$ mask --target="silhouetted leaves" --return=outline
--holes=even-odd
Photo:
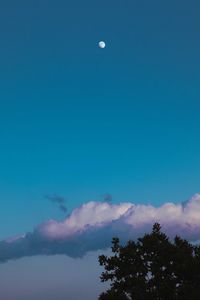
[[[160,224],[155,223],[150,234],[146,234],[135,242],[129,240],[125,246],[121,246],[118,238],[113,238],[112,245],[113,256],[107,257],[103,255],[99,256],[99,264],[106,270],[102,273],[100,278],[102,282],[110,281],[110,289],[100,295],[99,300],[176,300],[187,300],[185,299],[195,300],[200,299],[200,246],[193,246],[187,241],[176,236],[173,242],[162,232]]]

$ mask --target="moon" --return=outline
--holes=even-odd
[[[106,45],[104,41],[100,41],[99,43],[99,47],[102,49],[103,49],[107,46]]]

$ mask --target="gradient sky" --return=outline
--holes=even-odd
[[[200,191],[200,140],[199,136],[200,128],[199,116],[200,108],[200,2],[195,0],[143,1],[126,0],[122,1],[67,0],[0,1],[0,176],[0,218],[1,222],[0,239],[30,231],[39,223],[50,218],[60,220],[65,215],[53,204],[43,196],[55,193],[64,197],[69,211],[89,200],[101,200],[104,193],[112,194],[114,203],[129,201],[136,203],[152,204],[156,206],[168,201],[179,202]],[[98,40],[105,40],[107,46],[104,50],[98,48]],[[27,296],[22,290],[19,299],[24,300]],[[21,264],[18,262],[11,267],[18,269]],[[7,267],[5,274],[14,273]],[[59,273],[58,269],[54,272],[56,279]]]

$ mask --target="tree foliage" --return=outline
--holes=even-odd
[[[100,277],[102,282],[110,281],[110,289],[100,295],[98,300],[187,300],[200,300],[200,246],[194,246],[177,235],[172,242],[162,231],[160,224],[155,223],[150,234],[146,234],[135,242],[129,240],[126,245],[122,247],[118,238],[113,238],[112,243],[112,250],[113,254],[110,258],[104,255],[99,256],[99,263],[105,270]]]

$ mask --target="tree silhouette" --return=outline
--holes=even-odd
[[[178,236],[174,237],[174,241],[170,241],[168,237],[162,232],[160,224],[155,223],[150,234],[146,234],[135,242],[129,240],[125,246],[120,245],[119,238],[113,238],[112,243],[112,248],[113,256],[109,257],[103,255],[99,256],[99,263],[106,270],[102,273],[100,278],[102,282],[111,281],[110,289],[100,295],[98,300],[187,300],[200,300],[200,246],[193,246],[187,241]]]

